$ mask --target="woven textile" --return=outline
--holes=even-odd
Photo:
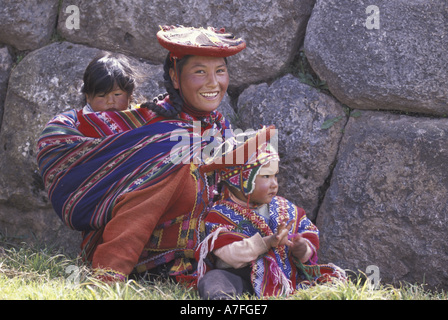
[[[304,266],[292,256],[287,245],[271,249],[267,253],[260,256],[252,263],[251,281],[257,296],[277,296],[283,294],[291,294],[305,284],[309,285],[317,281],[322,281],[330,277],[342,275],[343,271],[332,265],[317,265],[317,257],[316,253],[319,244],[318,237],[319,233],[317,229],[306,216],[304,210],[282,197],[275,196],[269,205],[270,218],[266,219],[251,209],[240,205],[228,199],[217,202],[206,217],[206,231],[207,237],[201,244],[196,253],[199,261],[198,274],[199,278],[212,267],[210,252],[233,242],[248,238],[258,233],[262,236],[268,236],[274,234],[281,222],[287,220],[296,219],[290,231],[290,235],[300,233],[308,242],[314,252],[308,266]]]
[[[115,201],[121,194],[145,188],[158,182],[179,168],[180,163],[189,164],[190,158],[198,154],[193,149],[204,145],[207,141],[193,140],[193,118],[169,120],[157,117],[151,111],[142,108],[120,112],[91,113],[78,119],[79,113],[73,110],[65,112],[53,118],[45,127],[38,141],[38,165],[51,201],[56,212],[69,227],[82,231],[101,228],[108,220]],[[221,115],[211,119],[218,124],[217,131],[223,131],[227,124]],[[87,137],[87,133],[95,133],[102,138]],[[184,143],[178,143],[181,139]]]
[[[120,196],[135,191],[144,190],[162,181],[181,168],[187,166],[203,147],[214,139],[200,139],[199,135],[209,128],[211,133],[217,132],[221,138],[228,124],[219,112],[214,112],[205,119],[197,119],[182,113],[179,119],[165,119],[144,108],[134,110],[83,114],[74,110],[67,111],[53,118],[45,127],[38,141],[38,165],[54,210],[66,225],[75,230],[83,231],[83,247],[87,261],[101,238],[103,229],[110,219],[113,208]],[[184,213],[181,236],[192,237],[187,228],[197,229],[191,221],[192,213]],[[194,125],[193,121],[200,121],[199,134]],[[203,205],[194,214],[203,214]],[[198,188],[203,188],[202,180],[198,178]],[[170,107],[167,100],[162,102],[165,107]],[[167,251],[160,250],[157,254],[162,255]],[[194,249],[189,242],[187,248]],[[167,261],[165,256],[159,261]],[[185,223],[191,227],[185,228]]]
[[[248,159],[244,164],[222,168],[220,171],[220,179],[228,184],[228,185],[233,187],[247,195],[251,194],[254,190],[255,186],[255,180],[263,165],[267,164],[271,161],[279,161],[279,156],[277,152],[271,148],[269,150],[269,140],[258,145],[256,151]]]

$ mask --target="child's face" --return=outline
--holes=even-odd
[[[180,76],[180,81],[181,91],[185,102],[199,111],[206,112],[211,112],[217,109],[220,103],[224,97],[229,84],[229,76],[224,58],[213,57],[191,56],[183,67]],[[170,73],[175,89],[179,89],[179,82],[173,68]]]
[[[122,111],[127,109],[129,105],[130,101],[130,97],[128,93],[122,90],[118,87],[114,87],[112,91],[106,94],[102,93],[97,94],[93,97],[86,94],[86,99],[94,111],[98,112],[107,111]]]
[[[273,197],[277,195],[278,187],[277,176],[279,169],[278,161],[272,161],[265,165],[261,168],[259,173],[255,179],[255,186],[254,190],[250,195],[250,202],[257,204],[265,204],[270,203]]]

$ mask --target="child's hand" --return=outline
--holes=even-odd
[[[274,235],[264,237],[265,242],[268,248],[269,249],[273,247],[277,247],[281,245],[286,245],[290,246],[294,244],[288,239],[289,228],[290,229],[294,222],[294,218],[286,225],[285,221],[281,223],[276,232]]]
[[[302,260],[309,260],[304,258],[307,253],[308,251],[308,244],[306,240],[299,234],[295,234],[292,238],[292,241],[290,247],[291,252],[295,257],[303,262]]]

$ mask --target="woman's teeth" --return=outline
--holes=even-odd
[[[201,93],[202,96],[207,97],[214,97],[218,95],[218,92],[213,92],[215,93]]]

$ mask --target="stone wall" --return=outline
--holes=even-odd
[[[142,99],[149,99],[164,91],[162,84],[162,61],[166,53],[156,41],[155,35],[160,25],[171,24],[224,27],[247,40],[247,50],[229,59],[231,87],[221,109],[237,128],[245,129],[274,124],[279,130],[279,149],[281,156],[280,193],[305,209],[321,231],[320,263],[333,262],[345,268],[365,272],[368,266],[377,266],[383,282],[426,282],[432,288],[448,288],[448,272],[442,267],[448,263],[447,219],[448,201],[448,141],[448,89],[447,84],[448,6],[444,0],[435,0],[428,4],[418,1],[376,1],[373,7],[370,2],[345,0],[265,0],[253,2],[238,0],[133,1],[33,0],[11,2],[0,0],[0,150],[0,234],[4,236],[32,241],[36,239],[76,253],[81,235],[62,225],[50,205],[37,170],[35,148],[36,140],[45,124],[53,115],[68,109],[81,107],[84,101],[79,93],[82,74],[88,62],[100,49],[124,53],[147,75],[137,92]]]

